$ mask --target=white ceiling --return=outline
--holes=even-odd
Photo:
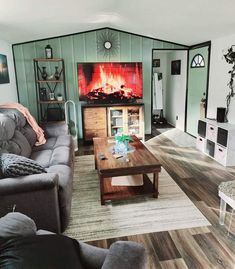
[[[82,0],[0,0],[0,39],[4,39],[12,43],[15,43],[50,37],[105,27],[109,27],[139,34],[183,44],[190,45],[235,33],[235,0],[229,0],[224,1],[218,0],[194,0],[196,1],[185,0]]]

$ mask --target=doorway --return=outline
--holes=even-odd
[[[185,106],[186,96],[187,74],[187,59],[188,49],[153,49],[152,58],[152,125],[152,129],[164,127],[168,125],[175,127],[183,131],[185,130]]]
[[[191,47],[189,50],[188,61],[188,82],[186,103],[185,124],[185,131],[191,135],[195,137],[197,136],[197,131],[198,119],[206,117],[207,105],[208,88],[209,72],[210,50],[210,41],[201,45]]]

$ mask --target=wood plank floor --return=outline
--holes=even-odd
[[[88,242],[92,245],[107,248],[114,242],[118,240],[129,240],[139,242],[145,246],[148,256],[148,269],[208,269],[212,268],[217,269],[223,268],[230,269],[235,269],[235,217],[232,223],[231,234],[227,235],[227,229],[231,212],[227,212],[225,226],[220,226],[218,221],[219,211],[218,185],[223,181],[235,180],[235,167],[225,168],[214,161],[210,158],[205,156],[193,148],[183,147],[179,147],[163,135],[159,135],[148,141],[151,147],[156,153],[163,166],[181,188],[207,218],[213,226],[196,228],[146,234],[103,240]],[[92,146],[80,146],[78,155],[92,154]]]

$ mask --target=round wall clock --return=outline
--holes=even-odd
[[[109,41],[105,41],[104,46],[105,48],[109,50],[110,49],[112,48],[112,43]]]
[[[119,44],[118,34],[114,32],[113,32],[105,31],[107,32],[103,32],[98,35],[97,36],[97,49],[99,53],[103,54],[104,57],[112,55],[116,55],[118,53],[120,45]]]

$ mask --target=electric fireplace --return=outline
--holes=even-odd
[[[80,101],[87,101],[96,103],[124,103],[133,102],[137,99],[142,99],[142,63],[138,62],[124,63],[110,63],[78,63],[77,66],[79,96]]]

